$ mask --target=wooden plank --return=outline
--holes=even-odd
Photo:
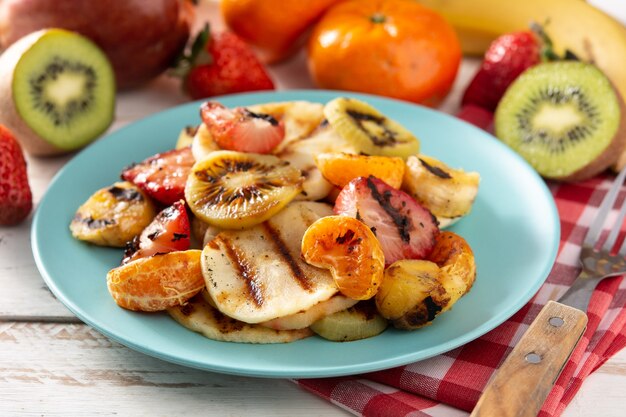
[[[0,416],[107,416],[111,415],[156,416],[256,415],[261,416],[347,416],[346,412],[306,392],[287,380],[272,380],[224,375],[192,369],[172,364],[135,352],[107,339],[87,326],[79,324],[28,323],[0,322]]]

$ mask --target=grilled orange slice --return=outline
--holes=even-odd
[[[111,270],[107,275],[107,284],[109,291],[118,305],[129,310],[144,311],[159,311],[184,303],[204,288],[205,284],[200,265],[200,250],[187,250],[167,253],[146,258],[141,258]]]
[[[302,239],[301,252],[306,262],[314,266],[329,269],[341,293],[350,298],[360,300],[369,299],[375,295],[382,280],[385,262],[381,245],[369,227],[357,219],[346,216],[327,216],[319,219],[309,226]]]
[[[396,157],[359,155],[355,154],[341,153],[322,153],[315,157],[316,164],[325,178],[334,185],[342,188],[353,179],[359,177],[375,176],[394,188],[399,189],[402,184],[405,168],[405,164],[402,158]]]

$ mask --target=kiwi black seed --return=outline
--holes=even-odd
[[[545,178],[568,180],[581,180],[594,175],[612,164],[626,144],[626,120],[621,99],[606,76],[593,65],[580,62],[567,61],[540,64],[524,72],[509,88],[496,109],[495,122],[495,135],[520,154]]]
[[[68,151],[82,147],[93,140],[106,130],[113,120],[115,101],[115,82],[113,70],[106,56],[93,42],[76,33],[58,29],[49,29],[36,38],[21,54],[16,62],[11,85],[14,107],[22,122],[38,136],[45,144],[62,151]]]

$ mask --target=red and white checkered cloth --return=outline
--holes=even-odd
[[[596,211],[614,177],[607,174],[579,184],[549,184],[559,212],[562,234],[556,262],[546,281],[532,300],[505,323],[478,339],[452,351],[426,360],[387,370],[354,376],[333,378],[300,380],[295,381],[302,387],[357,415],[373,417],[465,416],[472,410],[488,381],[547,301],[556,298],[565,291],[578,274],[578,257],[583,238]],[[595,290],[588,309],[588,328],[539,413],[539,417],[555,417],[560,415],[579,389],[585,378],[626,345],[626,277],[617,277],[603,280]],[[622,189],[616,206],[619,207],[626,197],[626,190]],[[622,227],[621,239],[625,235]]]

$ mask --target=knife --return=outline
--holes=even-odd
[[[585,331],[587,323],[587,314],[581,310],[556,301],[549,301],[544,307],[487,385],[470,416],[471,417],[536,417],[568,359]],[[575,303],[579,297],[569,297],[559,300],[565,302],[571,301]],[[592,292],[595,285],[590,288],[581,288],[579,292],[586,291]]]

